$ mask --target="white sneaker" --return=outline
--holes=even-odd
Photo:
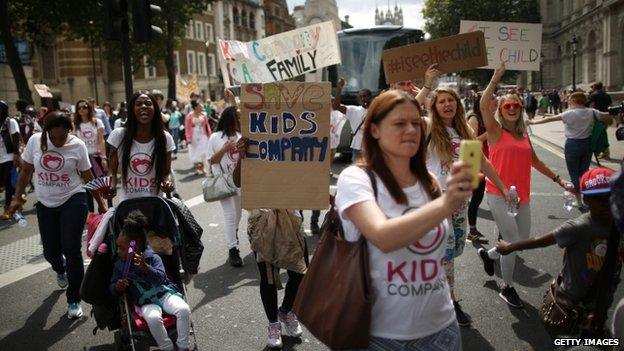
[[[68,306],[67,317],[70,319],[77,319],[82,317],[83,316],[83,312],[80,303],[69,303]]]
[[[291,311],[286,314],[279,310],[278,315],[278,319],[282,326],[286,331],[289,336],[296,337],[300,337],[303,332],[300,324],[295,314]]]
[[[280,348],[283,346],[282,342],[281,333],[281,326],[280,322],[275,322],[277,323],[269,323],[268,330],[268,334],[267,347],[272,348]]]

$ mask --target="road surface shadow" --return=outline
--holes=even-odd
[[[473,350],[486,351],[495,350],[488,340],[484,338],[478,329],[472,328],[461,328],[462,345],[464,350]]]
[[[66,337],[89,319],[85,316],[77,320],[72,321],[68,320],[65,314],[60,315],[54,325],[45,330],[46,324],[51,312],[59,298],[66,292],[62,290],[56,290],[49,295],[40,305],[27,319],[24,325],[19,329],[12,332],[0,340],[0,349],[5,350],[47,350],[52,346]]]

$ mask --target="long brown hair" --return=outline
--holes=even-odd
[[[58,111],[54,111],[48,114],[47,114],[43,122],[44,122],[43,129],[41,137],[41,143],[40,148],[42,153],[44,153],[48,150],[47,144],[49,131],[54,128],[58,128],[59,127],[71,132],[73,128],[71,118],[69,113]]]
[[[396,90],[391,90],[383,93],[374,99],[368,109],[363,129],[362,153],[362,157],[358,163],[358,165],[374,172],[378,175],[395,201],[400,204],[408,204],[407,197],[386,164],[378,140],[372,136],[371,128],[373,124],[379,125],[396,106],[403,103],[412,103],[422,117],[422,111],[417,101],[412,97],[404,92]],[[421,124],[421,136],[418,150],[416,154],[411,157],[409,166],[411,171],[422,185],[423,188],[432,199],[440,196],[440,190],[432,176],[428,171],[426,165],[425,130],[424,123]]]
[[[451,126],[458,134],[461,140],[469,139],[473,139],[474,137],[468,124],[463,106],[459,97],[454,90],[447,88],[438,88],[433,92],[431,100],[431,147],[443,161],[451,161],[453,158],[453,148],[450,136],[443,121],[436,108],[436,103],[441,93],[446,93],[450,95],[455,99],[457,107]]]
[[[96,126],[97,126],[97,122],[95,114],[95,112],[92,107],[88,102],[88,101],[84,99],[81,99],[76,102],[75,109],[75,111],[73,115],[73,121],[76,131],[80,130],[80,124],[83,122],[79,113],[79,107],[81,103],[85,103],[87,105],[88,109],[88,114],[90,117],[90,122]]]

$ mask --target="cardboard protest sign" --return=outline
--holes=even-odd
[[[425,72],[430,65],[438,62],[438,69],[446,73],[467,70],[487,65],[484,35],[478,32],[456,35],[390,49],[383,51],[382,56],[386,80],[389,84],[401,81],[423,78]]]
[[[466,33],[480,31],[484,32],[489,62],[487,66],[482,68],[494,69],[498,67],[501,61],[506,61],[506,69],[511,70],[536,71],[540,70],[541,43],[542,41],[542,23],[536,23],[494,22],[462,20],[460,24],[460,33]]]
[[[329,154],[330,150],[329,137],[331,105],[331,87],[329,82],[310,83],[298,82],[285,82],[264,84],[242,84],[241,89],[241,134],[249,139],[248,153],[242,162],[241,177],[242,207],[246,209],[270,208],[281,209],[326,209],[329,202],[329,175],[330,169]]]
[[[237,86],[243,83],[265,83],[286,80],[323,67],[341,63],[339,46],[333,22],[328,21],[282,33],[255,41],[247,42],[219,40],[219,61],[225,86],[228,87]]]
[[[34,87],[39,96],[43,98],[52,98],[53,96],[48,86],[44,84],[34,84]]]

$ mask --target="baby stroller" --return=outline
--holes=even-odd
[[[140,210],[147,218],[149,225],[148,231],[154,231],[153,236],[147,239],[156,253],[161,257],[169,280],[174,283],[187,301],[187,292],[183,281],[185,274],[181,262],[182,237],[180,233],[179,222],[167,199],[155,196],[125,200],[117,206],[113,220],[109,222],[109,234],[111,252],[115,263],[117,256],[116,240],[122,229],[124,220],[129,213],[135,210]],[[140,315],[140,309],[131,305],[125,295],[119,300],[121,315],[121,327],[115,334],[115,343],[118,350],[147,350],[152,346],[157,346],[149,330],[147,323]],[[174,316],[163,313],[163,323],[172,341],[176,341],[176,320]],[[192,340],[191,350],[198,350],[196,337],[194,331],[194,326],[191,318],[190,333]],[[156,239],[159,244],[155,246]]]

